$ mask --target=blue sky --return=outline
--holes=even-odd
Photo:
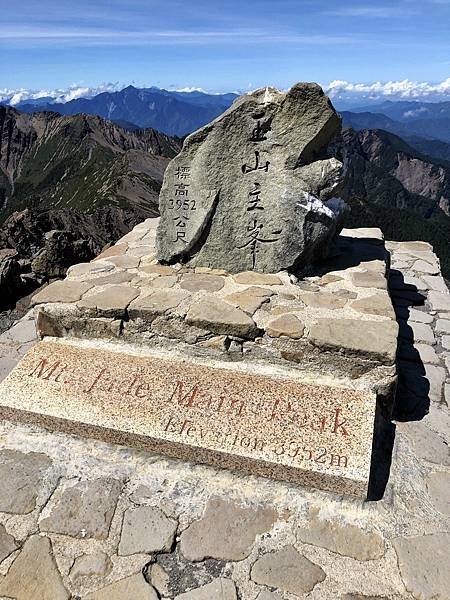
[[[450,77],[450,0],[407,0],[370,2],[310,0],[26,0],[19,1],[0,0],[1,15],[0,32],[0,88],[62,89],[74,84],[78,86],[96,86],[103,82],[133,83],[138,86],[153,85],[169,88],[200,87],[210,91],[246,90],[269,84],[284,88],[301,79],[326,83],[335,80],[357,83],[400,81],[407,79],[414,82],[440,82]]]

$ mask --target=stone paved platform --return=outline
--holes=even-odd
[[[440,274],[438,262],[427,243],[387,243],[392,258],[389,285],[400,330],[398,349],[399,387],[393,422],[380,419],[377,454],[379,488],[372,491],[374,501],[364,502],[274,481],[169,459],[129,448],[4,422],[0,423],[0,598],[15,598],[19,600],[100,599],[263,600],[306,598],[316,600],[450,598],[450,572],[447,554],[450,546],[450,406],[450,295]],[[3,377],[35,339],[33,316],[29,315],[0,337],[0,368]]]

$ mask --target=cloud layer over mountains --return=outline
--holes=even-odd
[[[335,80],[327,84],[322,85],[327,94],[338,104],[345,106],[367,105],[387,99],[392,100],[418,100],[436,102],[450,100],[450,77],[438,83],[413,81],[408,79],[397,81],[362,83],[354,83],[343,80]],[[95,87],[73,84],[66,89],[40,90],[0,88],[0,102],[14,106],[29,100],[35,101],[42,98],[47,102],[65,103],[78,98],[91,98],[103,92],[110,92],[119,91],[125,88],[127,84],[116,83],[103,83]],[[176,91],[205,91],[198,88],[193,87],[188,89],[184,88]]]

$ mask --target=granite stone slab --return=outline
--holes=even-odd
[[[24,421],[49,428],[139,447],[174,457],[293,482],[339,493],[365,497],[368,485],[376,398],[374,392],[322,384],[320,379],[312,380],[286,369],[255,369],[250,373],[241,366],[217,361],[208,362],[151,351],[143,351],[101,343],[46,339],[33,347],[0,385],[0,417],[15,421]]]

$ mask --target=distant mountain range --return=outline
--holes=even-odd
[[[115,92],[105,92],[97,95],[92,98],[79,98],[66,103],[46,102],[42,98],[17,104],[15,108],[28,113],[47,111],[57,112],[62,115],[73,115],[81,113],[99,116],[113,121],[130,130],[135,130],[141,128],[152,128],[169,135],[181,137],[199,128],[214,119],[230,106],[238,94],[208,94],[196,91],[188,92],[168,91],[154,87],[146,89],[140,89],[129,86],[122,90]]]
[[[342,111],[344,125],[350,126],[357,130],[370,129],[382,129],[400,136],[421,152],[439,158],[450,159],[450,102],[431,103],[419,102],[402,102],[386,102],[371,107],[369,112],[366,107],[357,108],[350,111]]]

